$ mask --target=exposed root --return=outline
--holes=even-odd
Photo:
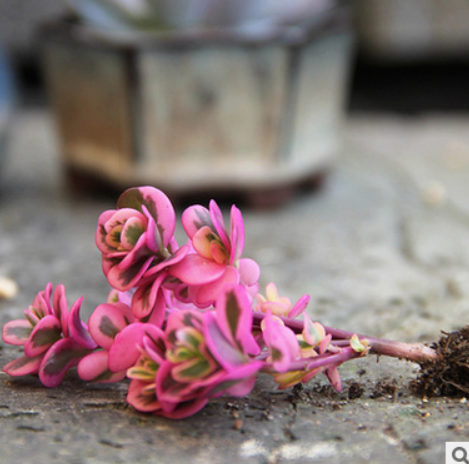
[[[417,393],[427,396],[464,396],[469,395],[469,325],[459,330],[451,333],[443,333],[442,339],[432,345],[439,355],[436,359],[427,360],[420,362],[421,370],[417,379],[412,382],[412,387]]]

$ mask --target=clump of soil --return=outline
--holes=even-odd
[[[427,396],[462,396],[469,395],[469,325],[459,330],[451,333],[443,333],[442,338],[431,346],[439,353],[438,359],[425,361],[421,363],[421,370],[416,380],[412,382],[412,387],[417,393]]]
[[[361,398],[365,392],[365,388],[364,388],[357,382],[352,382],[349,387],[348,392],[348,398],[352,400]]]
[[[392,381],[378,381],[370,394],[370,398],[375,399],[386,397],[390,398],[394,401],[396,401],[398,395],[398,391],[397,380],[395,379]]]

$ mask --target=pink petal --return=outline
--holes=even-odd
[[[147,232],[143,232],[138,238],[136,242],[132,248],[126,252],[121,262],[122,266],[130,266],[137,262],[139,262],[143,260],[152,254],[148,249],[147,244]],[[111,253],[110,256],[114,256]]]
[[[121,239],[123,227],[122,223],[117,225],[115,225],[112,229],[108,231],[106,237],[105,236],[106,244],[109,246],[109,250],[117,250],[121,248]]]
[[[253,260],[249,258],[243,258],[239,260],[238,267],[242,284],[248,287],[255,285],[258,281],[260,277],[260,273],[261,273],[259,265]]]
[[[216,263],[221,264],[228,264],[229,262],[229,256],[227,250],[224,245],[223,245],[218,241],[215,240],[211,242],[210,247],[210,251],[212,258]]]
[[[107,277],[112,268],[116,266],[120,263],[127,253],[126,252],[122,252],[117,254],[120,256],[111,256],[111,254],[103,254],[102,259],[102,269],[105,276]]]
[[[163,325],[165,317],[167,312],[167,308],[166,299],[163,294],[159,294],[157,299],[156,304],[153,309],[149,316],[146,320],[147,324],[154,326],[160,327]]]
[[[205,226],[212,228],[212,220],[208,209],[200,205],[193,205],[186,209],[183,213],[181,219],[182,224],[185,232],[191,240],[198,230]]]
[[[98,225],[95,236],[95,242],[99,250],[103,253],[107,253],[113,249],[113,247],[110,247],[107,242],[107,231],[105,225],[110,219],[117,210],[107,210],[100,215],[98,219]]]
[[[39,317],[37,316],[36,312],[31,309],[34,307],[30,306],[30,309],[28,309],[24,310],[24,314],[26,319],[31,325],[33,327],[36,325],[43,316]]]
[[[120,292],[116,289],[112,289],[109,293],[109,294],[106,301],[108,303],[115,303],[119,302],[124,304],[130,307],[132,298],[133,296],[133,292],[131,291]]]
[[[125,258],[117,265],[110,268],[106,275],[108,281],[110,285],[120,291],[126,291],[136,286],[150,266],[154,259],[153,255],[147,258],[139,260],[132,256],[128,260]]]
[[[54,292],[53,299],[53,313],[61,323],[62,328],[64,336],[67,337],[68,335],[68,305],[65,292],[65,288],[63,284],[59,284],[56,288]]]
[[[89,349],[94,349],[98,346],[92,338],[85,323],[81,321],[79,313],[81,305],[83,298],[81,297],[75,301],[71,308],[69,316],[69,330],[70,336],[82,346]]]
[[[157,399],[156,394],[148,394],[144,389],[148,386],[148,382],[136,379],[132,379],[129,385],[128,393],[126,399],[129,404],[137,410],[143,412],[154,412],[162,409]]]
[[[233,345],[231,341],[227,338],[221,330],[213,313],[206,313],[204,316],[204,323],[203,332],[207,346],[213,356],[226,371],[230,372],[247,362],[247,358],[241,350]]]
[[[290,368],[291,363],[300,353],[299,343],[295,335],[292,330],[284,326],[279,319],[273,317],[270,311],[263,320],[265,327],[263,334],[265,342],[270,350],[275,370],[280,373],[287,372]]]
[[[168,310],[172,311],[176,309],[187,309],[193,307],[192,300],[190,296],[190,289],[199,288],[199,287],[188,286],[187,284],[181,283],[178,279],[174,279],[175,282],[178,282],[174,285],[166,285],[164,293]]]
[[[156,254],[161,249],[165,248],[162,237],[155,221],[145,206],[142,206],[143,211],[148,220],[148,224],[146,236],[146,243],[148,247],[151,252]]]
[[[50,302],[50,289],[52,288],[52,284],[48,284],[46,287],[46,291],[43,291],[38,293],[35,298],[32,305],[30,307],[31,311],[38,316],[38,320],[45,316],[53,314],[52,308]],[[49,299],[45,299],[47,295],[49,295]]]
[[[174,365],[167,360],[159,368],[156,375],[156,389],[157,397],[162,408],[161,414],[167,417],[178,418],[182,418],[193,414],[202,408],[208,402],[208,398],[203,395],[203,389],[199,391],[191,391],[191,384],[176,382],[173,378],[171,374]]]
[[[264,365],[261,361],[253,361],[248,363],[225,375],[215,387],[211,390],[209,392],[210,397],[216,397],[227,394],[240,397],[247,396],[252,390],[255,384],[257,378],[257,374]]]
[[[199,333],[202,327],[202,323],[203,313],[199,312],[195,310],[187,310],[185,311],[176,311],[169,314],[166,325],[165,332],[170,339],[180,329],[187,327],[195,328]]]
[[[324,354],[329,347],[330,343],[332,339],[332,335],[330,334],[328,334],[322,339],[320,343],[319,350],[320,354]]]
[[[213,259],[211,249],[211,245],[215,238],[214,234],[212,230],[209,226],[204,226],[196,232],[192,238],[192,244],[196,252],[203,257],[209,259]]]
[[[239,283],[239,277],[238,270],[233,267],[227,267],[225,272],[221,278],[211,283],[198,287],[197,292],[192,294],[196,296],[194,302],[198,307],[207,307],[213,304],[226,287],[230,287]]]
[[[143,276],[145,278],[155,277],[159,273],[164,270],[182,261],[189,251],[189,246],[185,245],[178,249],[170,256],[164,260],[152,265]]]
[[[62,381],[68,369],[78,364],[79,361],[85,356],[90,353],[90,350],[84,348],[72,339],[70,338],[64,338],[55,343],[46,353],[41,363],[39,370],[39,377],[44,386],[49,387],[54,387],[59,385]]]
[[[130,250],[136,245],[141,235],[145,232],[146,222],[144,224],[141,219],[134,216],[128,219],[123,226],[122,231],[120,236],[121,244],[125,249]]]
[[[134,218],[138,220],[142,224],[146,227],[147,220],[145,216],[142,212],[132,208],[121,208],[117,210],[114,210],[112,215],[107,216],[107,221],[103,223],[106,232],[109,232],[119,225],[124,225],[128,221]],[[97,221],[100,223],[100,220]]]
[[[225,265],[218,264],[199,255],[194,253],[186,255],[184,259],[178,263],[170,267],[169,273],[180,280],[184,283],[190,285],[200,285],[209,283],[214,281],[222,276],[226,269]]]
[[[24,346],[32,332],[33,328],[31,324],[28,320],[24,319],[17,319],[6,323],[3,327],[3,333],[2,337],[4,342],[10,344],[18,346]]]
[[[306,308],[309,303],[310,299],[310,295],[303,295],[296,303],[293,307],[288,314],[289,319],[290,318],[294,318],[301,314]]]
[[[111,383],[119,381],[125,378],[126,374],[126,370],[114,373],[108,369],[108,351],[102,350],[90,354],[81,359],[77,367],[77,371],[79,376],[82,380],[90,382]]]
[[[208,403],[209,399],[204,397],[196,397],[196,398],[178,403],[169,411],[167,412],[163,410],[156,412],[156,414],[172,419],[183,419],[191,416],[195,414],[201,410]]]
[[[162,238],[163,246],[166,247],[169,243],[174,234],[176,222],[175,212],[172,204],[168,197],[160,190],[151,186],[143,186],[141,187],[128,189],[120,197],[118,201],[118,208],[129,207],[143,212],[142,206],[145,206],[157,225]]]
[[[231,212],[231,247],[230,264],[236,263],[240,258],[243,252],[245,243],[245,236],[243,219],[240,210],[233,205]]]
[[[227,250],[231,250],[231,245],[227,230],[226,230],[222,213],[216,202],[212,199],[209,204],[210,215],[212,220],[213,225],[223,244]]]
[[[210,388],[217,384],[226,374],[224,371],[218,368],[219,366],[211,360],[211,363],[219,369],[211,373],[205,377],[192,379],[190,382],[181,382],[184,387],[180,392],[180,397],[186,399],[193,398],[199,396],[203,396],[205,397]],[[173,367],[172,374],[173,378],[177,378],[174,375],[174,369],[177,367]]]
[[[119,294],[127,294],[127,292],[120,292],[115,289],[111,289],[106,300],[107,303],[116,303],[120,301],[119,298]]]
[[[342,386],[340,376],[336,365],[333,367],[329,368],[326,370],[324,372],[332,386],[336,391],[341,392],[342,390]]]
[[[304,313],[303,316],[304,320],[303,329],[302,333],[305,341],[311,346],[315,346],[321,342],[326,335],[325,329],[320,323],[316,323],[312,322],[307,313]]]
[[[105,303],[98,306],[91,315],[89,321],[89,331],[94,341],[100,346],[107,349],[110,348],[117,334],[122,330],[130,323],[135,320],[130,307],[122,303]]]
[[[204,378],[211,373],[212,369],[211,365],[208,361],[194,357],[190,360],[180,363],[173,367],[172,372],[172,377],[178,382],[191,383]]]
[[[119,210],[113,210],[113,214],[106,216],[107,221],[103,223],[99,223],[96,239],[97,244],[100,251],[105,254],[114,252],[118,250],[122,250],[122,246],[128,249],[132,249],[140,236],[146,228],[148,222],[145,216],[139,211],[129,208],[124,208]],[[135,231],[135,228],[125,230],[126,224],[130,222],[129,227],[137,225],[137,233],[131,233],[129,236],[129,231]],[[128,235],[127,239],[124,235]]]
[[[39,355],[39,356],[32,358],[25,356],[23,356],[10,362],[3,367],[2,371],[6,373],[11,376],[21,376],[29,374],[35,374],[38,372],[43,356],[44,355]]]
[[[24,347],[24,351],[27,356],[32,358],[41,355],[46,351],[56,342],[60,339],[62,331],[60,322],[54,315],[49,315],[42,318],[34,328],[29,338]]]
[[[162,407],[167,411],[172,410],[179,401],[184,401],[180,393],[186,388],[186,384],[177,382],[172,378],[171,372],[174,366],[171,362],[166,361],[160,365],[156,375],[156,393],[158,398],[161,402]]]
[[[284,303],[280,301],[267,301],[262,304],[262,311],[266,313],[269,311],[272,312],[273,315],[284,316],[288,313],[289,307]]]
[[[147,330],[145,335],[143,339],[143,346],[148,355],[153,361],[159,365],[161,365],[165,359],[166,345],[166,335],[162,330],[155,326],[148,324],[150,330]]]
[[[300,382],[307,383],[313,379],[317,374],[321,372],[321,370],[319,367],[318,369],[314,369],[310,370],[306,375],[304,375]]]
[[[161,300],[157,306],[159,292],[163,282],[169,274],[163,272],[153,281],[149,279],[144,283],[140,284],[133,296],[132,301],[132,309],[133,315],[138,319],[146,318],[153,310],[157,308],[161,311]],[[161,323],[164,316],[164,307],[163,309],[163,316],[161,319]]]
[[[140,350],[147,327],[145,323],[134,322],[126,327],[120,332],[116,336],[112,345],[109,350],[108,368],[113,372],[118,372],[130,368],[137,360],[140,354]]]
[[[50,281],[46,286],[43,292],[39,292],[42,297],[41,305],[43,305],[42,310],[43,308],[44,314],[44,315],[53,314],[53,311],[51,305],[51,298],[53,289],[53,285]]]
[[[259,348],[252,335],[252,321],[253,317],[251,303],[245,289],[239,285],[229,288],[225,288],[225,291],[220,294],[216,302],[216,306],[218,325],[224,334],[231,342],[250,354],[259,354]]]

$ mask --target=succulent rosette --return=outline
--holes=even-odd
[[[257,374],[265,363],[254,358],[260,350],[251,333],[252,325],[252,311],[245,289],[239,286],[227,288],[218,298],[215,311],[183,311],[171,313],[168,318],[165,333],[153,338],[145,336],[142,353],[136,365],[128,370],[128,376],[133,379],[129,388],[128,400],[136,409],[174,418],[181,418],[193,414],[207,403],[209,399],[226,393],[236,396],[243,396],[249,393],[253,387]]]
[[[12,361],[3,367],[3,371],[12,376],[20,376],[28,374],[38,374],[41,381],[46,387],[54,387],[60,384],[68,369],[78,364],[81,359],[92,351],[97,345],[90,335],[86,325],[81,320],[79,314],[82,301],[81,297],[75,301],[69,311],[64,286],[59,284],[54,291],[50,282],[44,290],[38,293],[30,307],[24,311],[25,319],[12,320],[3,326],[3,341],[10,344],[24,347],[24,356]]]
[[[241,258],[243,252],[245,239],[244,226],[241,212],[234,205],[231,210],[229,231],[225,226],[222,213],[216,202],[212,200],[208,209],[200,205],[195,205],[186,209],[182,216],[182,225],[190,240],[191,250],[182,260],[170,268],[168,272],[187,285],[191,301],[199,307],[207,307],[212,305],[225,286],[241,284],[253,294],[257,293],[257,284],[260,274],[260,268],[256,262],[248,258]]]
[[[181,260],[187,251],[187,247],[179,248],[173,235],[175,229],[176,221],[174,209],[168,197],[160,190],[153,187],[145,186],[126,190],[120,197],[115,210],[107,210],[100,215],[96,235],[96,244],[102,254],[103,264],[103,271],[112,287],[120,291],[125,291],[137,286],[146,273],[151,269],[151,275],[155,275],[165,268]]]
[[[177,401],[173,401],[168,404],[164,404],[164,408],[157,395],[157,381],[161,381],[161,366],[165,363],[165,359],[167,350],[166,343],[166,335],[162,332],[157,333],[159,329],[155,328],[153,333],[145,335],[142,341],[142,345],[140,349],[141,353],[135,365],[127,371],[127,375],[131,380],[128,391],[127,398],[127,402],[138,411],[151,413],[177,419],[184,418],[194,414],[204,407],[210,399],[204,396],[194,396],[191,398],[187,398],[180,395]]]

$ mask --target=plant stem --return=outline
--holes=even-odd
[[[297,360],[292,362],[289,369],[293,371],[298,370],[310,370],[314,369],[332,367],[352,359],[363,356],[363,353],[356,352],[350,346],[337,353],[327,353],[314,357]],[[278,371],[273,370],[273,372],[278,373]]]
[[[407,360],[418,363],[430,360],[437,359],[439,356],[436,350],[421,343],[407,343],[372,337],[361,334],[357,334],[360,340],[368,340],[369,353],[379,355],[383,355]],[[323,326],[327,333],[332,335],[333,340],[349,340],[355,333],[326,326]],[[296,333],[301,333],[303,329],[303,322],[299,320],[280,317],[285,325],[290,328]],[[265,313],[254,312],[254,321],[258,323],[265,317]]]

